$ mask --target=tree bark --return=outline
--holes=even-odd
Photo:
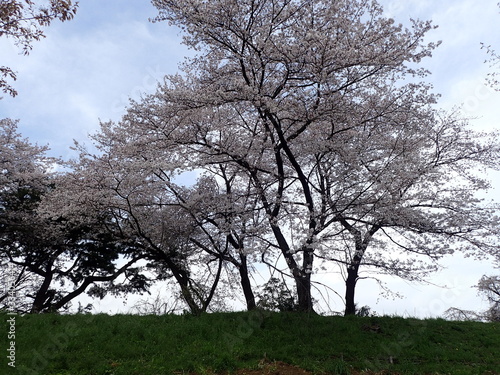
[[[313,305],[313,301],[311,293],[311,281],[312,267],[314,256],[313,250],[307,247],[306,246],[303,250],[302,270],[297,270],[297,276],[295,277],[297,285],[298,305],[299,311],[306,312],[314,312]]]
[[[54,261],[61,252],[55,254],[53,258],[49,260],[45,268],[45,271],[35,271],[37,274],[43,277],[43,281],[40,287],[37,291],[32,305],[30,313],[38,313],[43,312],[46,306],[46,302],[50,297],[50,286],[52,282],[54,275],[53,267]]]
[[[240,276],[240,280],[244,295],[246,302],[248,312],[249,311],[254,310],[256,307],[255,297],[252,288],[250,280],[248,273],[248,268],[246,256],[242,255],[240,256],[241,262],[239,268],[238,266]]]
[[[295,280],[297,289],[298,303],[298,310],[302,312],[308,312],[306,313],[314,312],[312,299],[311,292],[311,279],[309,273],[300,272],[300,275],[294,276]]]
[[[53,271],[49,268],[53,265],[51,262],[48,268],[45,273],[43,282],[42,283],[35,296],[31,309],[30,313],[39,313],[43,311],[48,297],[49,297],[48,293],[53,276]]]
[[[348,274],[346,281],[346,287],[345,300],[346,304],[345,311],[344,315],[355,315],[356,311],[355,298],[355,288],[358,278],[358,266],[350,265],[347,270]]]
[[[280,228],[275,225],[271,225],[272,229],[281,251],[293,276],[296,285],[298,301],[298,310],[305,312],[313,312],[313,303],[311,293],[311,280],[310,273],[306,272],[307,269],[312,269],[313,253],[305,248],[304,252],[303,269],[300,268],[290,251],[290,248]]]
[[[189,277],[188,273],[184,270],[178,267],[172,262],[167,262],[168,265],[174,277],[178,283],[181,289],[181,293],[184,300],[187,304],[190,310],[193,315],[201,315],[202,309],[196,302],[191,291],[189,283]]]

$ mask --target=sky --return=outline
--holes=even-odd
[[[72,21],[62,23],[57,21],[45,30],[46,38],[34,44],[33,49],[28,56],[23,56],[10,39],[0,40],[0,63],[17,70],[18,80],[12,84],[19,93],[14,99],[5,95],[0,102],[0,118],[20,119],[19,132],[34,143],[51,146],[50,154],[68,159],[74,155],[70,148],[75,140],[88,144],[88,134],[97,131],[100,121],[119,120],[127,105],[129,98],[139,99],[142,94],[152,93],[163,76],[177,72],[179,63],[193,52],[182,45],[180,31],[165,23],[152,23],[147,20],[156,16],[156,10],[148,0],[80,0],[78,12]],[[485,85],[485,77],[491,69],[485,61],[488,57],[481,44],[491,45],[500,51],[500,9],[495,0],[471,0],[381,0],[385,14],[408,26],[410,19],[432,20],[439,27],[428,34],[427,41],[443,41],[432,57],[421,63],[433,73],[429,78],[436,92],[442,95],[439,105],[447,110],[460,104],[465,115],[472,118],[471,125],[478,130],[500,129],[500,94]],[[472,310],[487,309],[487,304],[478,295],[474,286],[483,274],[492,274],[494,270],[489,262],[477,262],[456,256],[445,260],[446,269],[432,276],[430,285],[410,284],[397,279],[385,278],[388,287],[405,296],[402,300],[379,297],[377,284],[369,280],[361,280],[358,290],[359,305],[369,305],[376,313],[406,315],[423,317],[439,316],[450,306]],[[119,300],[107,299],[95,305],[104,312],[126,311],[127,307]],[[487,198],[500,199],[500,173],[491,173],[493,188]],[[342,310],[341,302],[332,296],[332,309]],[[330,275],[320,275],[321,279],[329,279]]]

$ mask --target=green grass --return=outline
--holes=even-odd
[[[465,374],[500,374],[500,324],[471,322],[449,322],[442,320],[422,320],[384,317],[362,318],[326,317],[294,313],[242,312],[209,314],[198,317],[186,315],[146,316],[120,315],[29,315],[16,317],[16,369],[8,367],[6,355],[2,355],[1,374],[60,375],[121,375],[200,374],[227,373],[242,368],[258,368],[259,361],[280,361],[299,366],[316,374]],[[3,353],[8,352],[7,315],[2,315],[5,329],[1,339]]]

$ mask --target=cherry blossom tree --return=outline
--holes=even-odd
[[[383,111],[383,96],[389,94],[399,80],[406,75],[421,76],[424,72],[406,66],[430,55],[434,45],[421,45],[422,37],[432,27],[430,23],[416,21],[410,31],[382,16],[382,10],[376,2],[356,1],[325,2],[275,1],[217,1],[208,3],[199,1],[153,1],[160,12],[157,20],[167,20],[185,30],[185,44],[200,51],[200,56],[187,62],[184,76],[170,77],[169,82],[157,95],[136,106],[131,112],[138,114],[128,122],[137,128],[160,125],[169,129],[168,138],[171,143],[182,144],[191,155],[195,167],[209,163],[233,164],[250,182],[268,220],[268,243],[280,251],[296,283],[300,310],[312,311],[311,274],[317,237],[337,220],[323,192],[324,161],[344,149],[352,133],[390,113]],[[376,109],[370,110],[371,103],[376,103]],[[155,124],[151,121],[156,111]]]
[[[320,252],[321,256],[344,265],[346,286],[346,314],[355,314],[354,292],[356,284],[360,277],[360,267],[374,269],[413,281],[420,281],[431,272],[438,270],[440,258],[458,251],[470,256],[483,259],[498,253],[499,244],[499,231],[498,204],[487,202],[477,197],[475,193],[489,189],[488,180],[478,170],[499,169],[499,154],[498,133],[482,133],[471,130],[468,122],[455,113],[443,114],[428,109],[424,112],[415,109],[414,114],[420,113],[418,127],[410,123],[394,132],[387,128],[369,129],[365,139],[360,131],[357,135],[364,138],[355,152],[362,159],[354,159],[358,165],[350,165],[340,173],[345,177],[333,176],[336,183],[336,189],[346,196],[356,196],[356,204],[343,205],[339,199],[331,203],[338,214],[339,231]]]
[[[44,37],[43,28],[49,26],[54,19],[58,19],[62,21],[72,20],[76,12],[78,4],[70,0],[54,0],[46,1],[24,0],[2,0],[0,3],[0,37],[4,36],[8,38],[12,38],[15,44],[20,47],[22,51],[25,55],[29,53],[32,48],[32,43],[39,40]],[[7,79],[16,80],[16,72],[10,68],[5,66],[0,66],[0,90],[13,96],[17,94],[16,90],[7,82]]]
[[[27,139],[23,139],[17,131],[17,122],[8,119],[0,120],[0,256],[4,272],[7,264],[15,271],[15,280],[10,279],[17,291],[25,287],[21,281],[27,277],[32,279],[25,296],[29,303],[29,312],[56,311],[64,307],[72,300],[97,283],[112,282],[120,276],[126,277],[115,290],[122,291],[144,290],[147,285],[145,279],[132,267],[142,255],[136,251],[131,255],[129,245],[110,236],[103,226],[113,226],[113,221],[104,213],[88,210],[83,214],[69,215],[68,211],[59,210],[56,214],[47,215],[44,206],[52,194],[62,182],[61,176],[53,170],[60,161],[46,155],[47,147],[42,147],[31,144]],[[26,310],[27,303],[24,299],[16,308]],[[119,256],[127,258],[123,265],[116,264]],[[112,290],[109,284],[107,291]],[[55,204],[48,203],[51,208]]]

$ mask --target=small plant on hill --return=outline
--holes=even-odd
[[[372,317],[377,316],[376,312],[371,310],[371,309],[369,306],[365,305],[358,309],[356,305],[356,316],[365,317]]]
[[[266,310],[285,312],[288,311],[297,311],[297,304],[294,298],[294,294],[289,289],[285,282],[281,281],[277,278],[272,277],[262,288],[262,292],[258,294],[259,302],[258,301],[257,306]]]

